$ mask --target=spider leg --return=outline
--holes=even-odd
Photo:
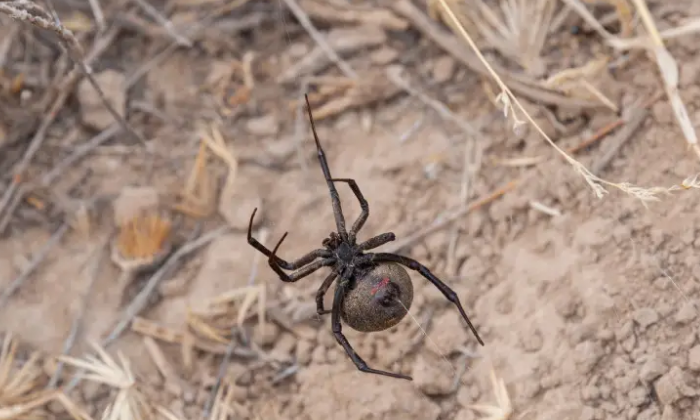
[[[280,267],[287,270],[295,270],[309,263],[317,258],[322,257],[326,258],[331,256],[331,252],[324,249],[317,249],[291,262],[288,262],[280,258],[275,255],[275,262]],[[272,252],[262,244],[254,238],[252,236],[252,224],[258,208],[255,208],[251,216],[248,229],[247,238],[249,244],[269,258],[272,254]]]
[[[337,342],[342,346],[349,357],[358,369],[363,372],[403,379],[412,380],[410,376],[370,368],[367,364],[354,350],[342,332],[342,329],[340,316],[341,306],[347,292],[346,285],[342,284],[337,287],[334,298],[332,313],[332,330]],[[340,279],[346,278],[351,271],[345,271]]]
[[[276,245],[268,259],[268,263],[272,269],[276,272],[281,280],[285,282],[295,282],[309,275],[322,267],[332,265],[336,262],[336,258],[326,258],[319,260],[313,262],[288,275],[280,268],[275,259],[275,254],[281,244],[288,234],[286,232]]]
[[[319,162],[329,189],[337,231],[343,240],[347,241],[348,237],[341,205],[339,195],[332,180],[329,167],[323,150],[320,143],[315,127],[308,96],[305,94],[307,109],[313,134],[317,150]]]
[[[483,342],[466,314],[456,293],[448,286],[433,274],[431,273],[429,269],[416,261],[407,257],[389,253],[378,253],[372,254],[374,262],[393,262],[398,263],[418,272],[427,279],[440,290],[447,299],[455,305],[466,322],[479,343],[484,346]]]
[[[364,251],[376,248],[387,243],[395,240],[395,234],[391,232],[387,233],[384,233],[376,236],[358,245],[357,249],[360,251]]]
[[[334,270],[328,275],[319,288],[316,295],[317,313],[319,315],[323,315],[333,312],[330,310],[325,310],[324,307],[324,301],[323,301],[325,294],[339,274]]]
[[[349,237],[353,243],[357,234],[362,228],[369,216],[369,206],[367,201],[364,197],[359,188],[355,180],[343,178],[344,179],[332,179],[333,182],[342,182],[347,183],[358,200],[360,204],[361,209],[361,213],[357,219],[353,224],[352,228],[349,232]]]

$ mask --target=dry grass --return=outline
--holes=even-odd
[[[477,55],[501,90],[497,98],[502,106],[504,116],[513,118],[513,128],[517,129],[523,123],[518,114],[522,115],[548,143],[552,147],[566,160],[591,188],[597,197],[601,198],[608,193],[607,187],[615,188],[639,200],[646,206],[648,202],[659,201],[662,194],[669,194],[680,189],[697,188],[691,183],[687,183],[688,179],[684,180],[680,186],[676,185],[669,187],[640,187],[628,182],[613,182],[599,177],[557,145],[543,130],[526,110],[486,59],[465,27],[454,10],[454,0],[434,0],[441,8],[440,13],[444,15],[443,19],[450,23],[450,27],[463,38]],[[637,4],[643,3],[643,0],[637,0]]]
[[[93,342],[92,345],[98,356],[89,355],[82,359],[65,356],[61,356],[60,360],[67,364],[84,370],[83,379],[106,385],[118,391],[113,400],[107,407],[102,416],[102,420],[145,420],[153,418],[153,409],[147,401],[145,397],[138,388],[134,375],[131,370],[130,363],[122,355],[118,354],[119,363],[112,358],[103,348]]]
[[[490,372],[490,376],[495,398],[495,405],[483,404],[471,405],[468,407],[487,416],[483,417],[479,420],[508,420],[514,412],[508,392],[503,379],[497,377],[493,367]]]

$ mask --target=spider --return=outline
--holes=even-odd
[[[331,313],[332,331],[336,340],[343,348],[358,370],[363,372],[410,380],[410,376],[371,368],[354,350],[342,332],[341,319],[352,328],[364,332],[381,331],[397,324],[407,313],[413,298],[412,282],[404,267],[418,272],[441,291],[445,298],[455,305],[480,344],[484,344],[465,312],[456,293],[422,264],[405,256],[389,253],[375,253],[365,252],[395,240],[395,234],[390,232],[375,236],[363,242],[357,243],[357,235],[369,217],[369,206],[354,179],[332,178],[326,158],[317,135],[309,101],[305,94],[307,110],[321,168],[328,187],[337,231],[331,233],[322,243],[323,248],[314,250],[296,260],[289,262],[277,256],[277,251],[289,232],[284,233],[272,251],[251,236],[252,227],[257,208],[253,210],[250,220],[247,237],[249,244],[268,257],[269,265],[283,282],[296,282],[323,267],[332,267],[331,271],[319,288],[316,295],[317,314],[322,315]],[[346,183],[359,201],[361,213],[348,231],[335,183]],[[331,311],[324,309],[324,296],[338,277]],[[282,270],[293,271],[289,275]]]

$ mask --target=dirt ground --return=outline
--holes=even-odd
[[[491,99],[498,88],[435,45],[413,23],[401,31],[378,24],[356,38],[357,26],[311,15],[320,32],[342,30],[337,39],[362,46],[342,55],[363,80],[356,91],[279,1],[251,2],[220,16],[219,20],[158,61],[152,58],[173,42],[168,32],[132,4],[122,10],[117,1],[103,4],[108,21],[120,22],[121,28],[93,68],[105,92],[148,146],[121,131],[66,168],[46,185],[40,182],[56,165],[114,122],[85,80],[74,86],[23,177],[34,182],[13,214],[0,242],[0,290],[7,290],[67,219],[71,226],[12,295],[0,305],[0,333],[12,332],[24,351],[37,350],[45,357],[46,382],[77,318],[83,325],[69,354],[80,356],[109,332],[156,269],[124,281],[104,244],[115,237],[115,226],[143,209],[157,209],[171,218],[175,250],[198,234],[227,225],[230,229],[184,259],[161,282],[139,318],[210,343],[187,354],[185,344],[154,338],[173,372],[167,376],[150,355],[148,334],[128,328],[107,351],[128,358],[147,397],[181,418],[199,418],[211,394],[241,302],[230,305],[209,338],[192,326],[189,309],[206,309],[209,300],[249,286],[263,286],[268,306],[264,334],[252,314],[233,338],[234,354],[226,360],[233,419],[366,420],[374,419],[471,420],[485,415],[475,405],[496,406],[492,377],[505,385],[513,413],[495,409],[492,419],[700,419],[700,336],[698,332],[700,269],[695,253],[700,249],[700,194],[693,189],[660,195],[660,201],[646,204],[615,189],[599,200],[580,175],[529,126],[516,131]],[[276,80],[297,67],[320,78],[310,83],[319,134],[334,176],[355,178],[371,208],[359,240],[391,230],[399,242],[463,205],[492,197],[441,228],[402,245],[400,252],[419,260],[455,289],[486,345],[480,347],[452,305],[420,275],[411,273],[416,294],[408,317],[388,331],[366,334],[344,328],[349,340],[370,366],[413,375],[413,382],[359,373],[332,336],[329,315],[316,316],[314,293],[327,274],[322,270],[295,284],[282,283],[246,240],[246,227],[253,208],[258,207],[254,235],[271,247],[285,231],[290,233],[279,252],[289,260],[317,247],[336,226],[306,117],[296,117],[302,75],[292,75],[286,84]],[[0,17],[0,40],[13,38],[4,55],[0,133],[0,192],[9,189],[14,169],[35,134],[56,63],[65,62],[54,37]],[[688,147],[665,94],[651,102],[640,126],[598,172],[603,179],[649,187],[674,185],[697,173],[697,158]],[[555,107],[522,97],[529,111],[564,150],[578,146],[620,117],[607,107]],[[664,91],[655,62],[639,51],[625,55],[625,63],[591,80],[623,111]],[[547,74],[582,65],[600,54],[616,55],[573,12],[559,31],[549,36],[541,53]],[[216,193],[200,215],[173,210],[200,151],[202,125],[218,129],[237,166],[233,171],[212,152],[205,167]],[[667,47],[679,64],[681,97],[695,126],[700,122],[700,60],[694,34],[670,40]],[[445,104],[451,113],[479,130],[478,137],[469,137],[451,120],[377,75],[388,64],[400,64],[413,87]],[[68,395],[96,419],[115,392],[84,380]],[[674,7],[648,2],[660,30],[700,14],[700,1],[684,1]],[[613,147],[624,122],[574,154],[589,169]],[[175,1],[156,5],[176,22],[203,16],[214,3]],[[88,5],[56,2],[60,17],[80,28],[79,12],[93,21]],[[346,185],[338,185],[348,224],[359,215],[359,206]],[[517,73],[519,68],[490,49],[487,58]],[[88,52],[95,36],[93,30],[75,29]],[[599,16],[612,12],[608,4],[587,4]],[[58,405],[48,405],[50,419],[68,416]],[[96,255],[104,255],[96,273],[90,274]],[[73,370],[67,366],[59,385],[66,385]],[[139,79],[132,76],[148,61],[151,65]],[[399,14],[388,5],[376,9]],[[524,160],[542,156],[534,165]]]

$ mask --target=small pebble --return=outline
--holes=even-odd
[[[433,80],[437,83],[444,83],[452,79],[455,71],[456,66],[456,62],[450,55],[444,55],[435,60],[432,70],[432,74]]]
[[[245,127],[247,132],[254,135],[262,137],[267,136],[271,137],[276,135],[279,131],[279,123],[277,119],[274,115],[271,114],[263,116],[249,119],[246,123]]]
[[[640,370],[639,375],[641,380],[645,382],[650,382],[654,380],[660,376],[667,371],[667,366],[659,359],[655,357],[647,360]]]
[[[675,321],[680,324],[685,324],[689,323],[695,319],[697,315],[697,308],[694,303],[689,301],[682,304],[675,316]]]
[[[691,370],[696,371],[700,371],[700,345],[696,345],[696,346],[692,348],[689,352],[688,361],[688,366]]]
[[[653,309],[648,307],[637,309],[633,314],[634,320],[638,323],[642,330],[646,329],[650,326],[654,324],[659,321],[659,316],[657,312]]]

